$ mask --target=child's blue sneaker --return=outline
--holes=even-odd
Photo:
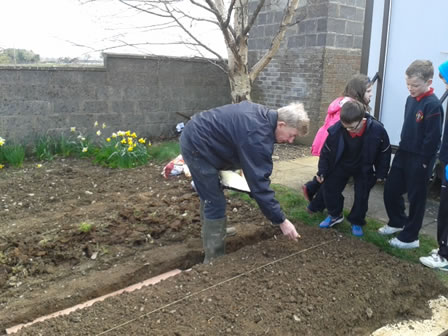
[[[362,226],[358,225],[352,225],[352,234],[355,236],[359,237],[363,236],[363,231]]]
[[[330,215],[326,217],[324,221],[322,221],[319,225],[320,228],[329,228],[337,224],[342,222],[344,220],[344,216],[342,214],[336,217],[333,217]]]

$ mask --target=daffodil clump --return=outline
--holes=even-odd
[[[107,138],[99,151],[96,155],[96,161],[111,167],[130,168],[145,164],[149,161],[148,149],[151,145],[150,141],[142,137],[138,137],[136,133],[130,130],[124,131],[118,130],[120,131],[114,132]],[[98,136],[101,135],[97,133]]]

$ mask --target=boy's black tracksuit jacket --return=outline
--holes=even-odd
[[[372,178],[379,179],[386,179],[390,165],[391,149],[388,135],[385,129],[381,123],[373,118],[371,115],[366,113],[367,124],[363,136],[363,141],[361,153],[362,157],[361,164],[361,170],[367,180],[371,180]],[[329,135],[321,152],[318,167],[318,175],[325,178],[334,168],[339,162],[343,155],[345,145],[343,135],[346,131],[340,122],[328,128]]]

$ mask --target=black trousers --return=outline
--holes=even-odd
[[[422,225],[426,204],[428,184],[434,162],[434,158],[427,167],[423,167],[423,157],[417,154],[398,150],[395,155],[384,189],[384,200],[385,206],[389,219],[388,225],[392,227],[403,228],[397,238],[404,242],[411,242],[418,239],[418,235]],[[405,212],[405,202],[403,196],[407,191],[409,204],[409,216]]]
[[[308,189],[314,196],[312,200],[308,206],[309,209],[314,212],[320,212],[324,210],[325,206],[322,189],[321,187],[321,183],[318,182],[316,177],[314,176],[312,181],[310,181],[305,184]]]
[[[446,179],[445,172],[446,163],[442,163],[443,170],[442,175],[442,185],[440,197],[440,202],[439,209],[438,213],[437,238],[439,245],[439,254],[444,257],[448,259],[448,183]]]
[[[323,191],[324,201],[329,214],[333,217],[337,217],[342,213],[344,204],[344,198],[342,193],[346,186],[350,177],[354,177],[354,202],[347,218],[352,225],[358,225],[362,226],[366,224],[365,219],[368,208],[368,201],[371,188],[375,185],[376,180],[373,173],[368,175],[362,173],[361,169],[351,169],[342,165],[338,165],[326,178],[321,188]]]

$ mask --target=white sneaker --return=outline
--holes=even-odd
[[[397,238],[392,238],[394,239],[389,240],[389,244],[394,247],[402,249],[409,249],[418,248],[419,246],[419,240],[416,240],[412,242],[403,242]]]
[[[378,229],[378,233],[382,235],[390,235],[399,232],[403,230],[403,228],[399,228],[393,227],[386,225]]]
[[[448,260],[445,258],[437,254],[431,254],[430,256],[424,257],[420,257],[419,259],[422,264],[430,268],[438,268],[444,270],[448,270]]]

